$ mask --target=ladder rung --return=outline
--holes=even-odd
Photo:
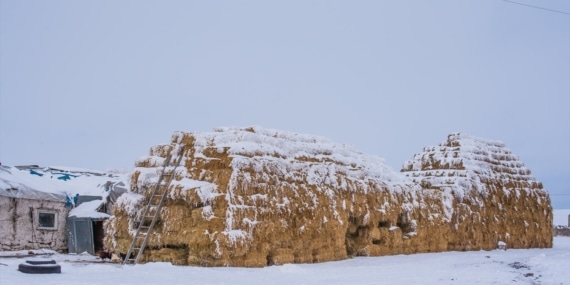
[[[168,186],[170,186],[174,177],[176,169],[181,163],[186,146],[184,145],[181,151],[180,148],[177,155],[178,159],[175,159],[171,153],[167,158],[163,166],[161,175],[156,186],[156,187],[152,193],[144,211],[144,216],[140,218],[136,236],[134,237],[128,252],[132,257],[134,251],[138,251],[137,257],[141,255],[146,245],[141,245],[140,247],[136,247],[137,240],[143,238],[149,238],[148,234],[152,232],[152,223],[148,226],[144,226],[144,221],[150,218],[155,219],[159,216],[159,211],[155,211],[154,215],[148,215],[151,208],[155,208],[157,210],[161,207],[168,192]],[[128,257],[124,259],[124,264],[128,263],[137,264],[137,259]],[[155,204],[152,200],[159,196],[161,201]],[[142,231],[144,228],[147,231]],[[144,240],[142,244],[145,244]]]

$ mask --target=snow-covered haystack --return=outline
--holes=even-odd
[[[169,154],[182,152],[181,160],[156,226],[141,261],[169,261],[175,264],[191,264],[211,266],[262,266],[274,264],[319,262],[344,259],[356,255],[372,256],[392,254],[438,251],[460,248],[449,245],[451,241],[460,240],[458,229],[468,228],[476,218],[487,217],[488,213],[481,209],[486,202],[481,202],[477,217],[463,218],[472,203],[463,205],[468,201],[482,201],[486,198],[471,200],[470,193],[460,181],[449,183],[457,186],[459,190],[443,187],[423,187],[388,167],[381,158],[364,154],[348,146],[334,143],[321,137],[253,127],[247,128],[224,128],[205,133],[174,133],[170,144],[152,147],[149,155],[137,161],[131,180],[131,192],[119,198],[114,215],[106,225],[106,247],[125,253],[133,238],[135,217],[140,214],[162,171],[162,166]],[[491,248],[490,244],[463,240],[464,249]],[[530,246],[550,246],[551,239],[544,241],[541,235]],[[421,170],[416,170],[412,161],[407,174],[429,176]],[[551,208],[545,191],[540,190],[545,205],[543,211]],[[485,220],[488,224],[501,222],[510,215],[505,214],[494,220]],[[494,239],[503,238],[505,232],[499,229]],[[527,205],[537,211],[536,202],[529,201]],[[521,199],[530,195],[521,188],[520,195]],[[542,230],[543,224],[539,224],[539,230],[531,229],[528,233],[535,233]],[[475,233],[471,238],[476,239],[488,233]],[[539,217],[527,221],[545,223]],[[482,228],[483,232],[491,232],[495,228]],[[547,220],[551,214],[545,212]]]
[[[505,241],[510,248],[552,247],[552,209],[548,194],[543,188],[541,183],[536,181],[529,170],[519,160],[502,142],[484,139],[458,133],[449,135],[447,140],[434,147],[426,147],[422,153],[416,154],[412,160],[405,163],[401,172],[413,182],[420,183],[424,192],[433,191],[441,192],[442,197],[447,204],[445,213],[451,227],[450,233],[443,237],[448,240],[448,250],[490,249],[495,247],[498,241]]]

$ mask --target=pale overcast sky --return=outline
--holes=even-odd
[[[208,131],[221,126],[257,126],[320,135],[339,143],[349,144],[364,152],[382,157],[396,170],[422,148],[440,143],[453,131],[503,141],[547,188],[556,208],[570,208],[570,14],[570,0],[523,0],[519,2],[563,12],[549,11],[499,0],[319,1],[24,1],[0,0],[0,160],[4,165],[38,164],[44,166],[70,166],[102,170],[113,168],[131,169],[136,159],[147,154],[151,146],[168,142],[174,131]]]

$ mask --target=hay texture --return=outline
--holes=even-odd
[[[134,222],[140,214],[161,173],[163,163],[170,153],[182,152],[182,159],[169,189],[168,195],[141,261],[168,261],[175,264],[258,267],[275,264],[320,262],[345,259],[354,256],[375,256],[392,254],[460,250],[494,249],[499,241],[506,241],[509,247],[548,247],[552,245],[551,209],[548,195],[518,160],[501,144],[458,134],[452,135],[440,146],[426,149],[404,165],[401,173],[395,172],[380,158],[362,153],[349,146],[334,143],[321,137],[253,127],[247,128],[225,128],[205,133],[174,133],[170,144],[154,146],[147,157],[138,160],[131,178],[131,192],[119,198],[114,214],[106,224],[106,246],[123,253],[127,251],[136,229]]]
[[[421,185],[424,193],[428,191],[439,191],[446,202],[445,216],[451,227],[451,234],[446,237],[449,250],[466,250],[493,249],[500,240],[513,248],[552,247],[552,211],[550,199],[547,192],[543,188],[542,183],[536,181],[531,172],[502,142],[479,138],[459,133],[449,135],[447,140],[434,147],[426,147],[422,153],[416,154],[412,160],[406,162],[401,171],[409,179]]]

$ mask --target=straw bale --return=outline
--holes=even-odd
[[[518,159],[501,143],[455,134],[437,147],[427,147],[404,165],[400,173],[393,172],[381,159],[361,153],[347,146],[334,143],[319,137],[253,127],[218,129],[211,133],[175,133],[170,144],[153,147],[148,156],[137,161],[131,180],[131,191],[136,196],[128,196],[118,202],[114,215],[106,224],[106,246],[126,253],[135,229],[134,221],[141,212],[162,171],[162,165],[168,156],[182,150],[182,159],[152,235],[142,261],[168,261],[178,264],[210,266],[239,266],[256,267],[288,263],[307,263],[340,260],[356,256],[372,256],[455,250],[494,249],[498,241],[506,241],[511,248],[552,247],[552,215],[548,194]]]

